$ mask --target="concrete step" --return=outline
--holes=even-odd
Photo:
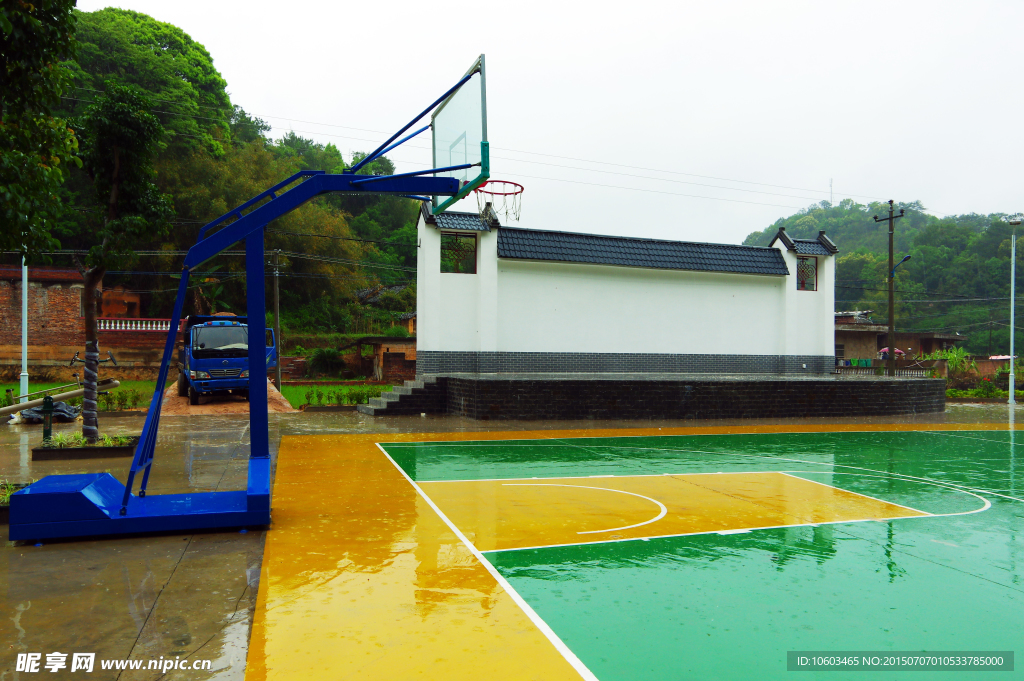
[[[360,412],[375,415],[417,415],[423,413],[436,413],[445,409],[445,383],[438,381],[435,377],[422,380],[407,380],[403,386],[397,386],[387,393],[383,393],[380,397],[371,399],[368,405]]]
[[[380,409],[370,405],[360,404],[356,406],[359,413],[367,414],[372,416],[377,415],[376,412]]]

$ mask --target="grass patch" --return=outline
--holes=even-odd
[[[131,390],[136,390],[138,394],[137,408],[144,408],[149,405],[156,385],[156,381],[136,381],[126,380],[120,382],[120,387],[110,391],[108,396],[100,396],[98,401],[100,412],[114,410],[119,408],[118,399],[119,395],[129,396]],[[49,382],[29,384],[29,393],[44,390],[52,390],[68,383]],[[6,402],[6,389],[13,389],[16,398],[19,394],[20,390],[18,383],[2,383],[0,387],[0,402]],[[176,372],[173,380],[168,378],[168,386],[176,380]],[[74,390],[73,386],[60,391],[63,392]],[[131,406],[130,401],[120,408],[127,408]],[[30,397],[31,400],[39,399],[43,395]]]
[[[54,434],[47,440],[43,441],[43,447],[64,448],[72,448],[92,446],[99,447],[117,447],[130,445],[137,436],[128,435],[121,433],[112,436],[108,434],[103,435],[92,445],[88,444],[81,432],[59,432]]]
[[[951,389],[946,389],[946,397],[952,399],[1008,399],[1010,393],[1006,390],[1002,390],[989,388],[978,388],[969,390]],[[1024,401],[1024,391],[1016,390],[1015,397],[1017,401]]]
[[[0,506],[9,506],[11,495],[22,486],[18,485],[6,480],[2,480],[0,483]]]
[[[331,406],[339,404],[349,404],[366,403],[372,397],[378,397],[383,392],[390,390],[392,386],[388,385],[371,385],[367,386],[351,385],[304,385],[292,386],[285,384],[282,388],[281,392],[294,409],[299,409],[302,405],[309,404],[323,406]]]

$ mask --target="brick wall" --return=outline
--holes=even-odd
[[[54,284],[47,285],[29,282],[29,344],[41,346],[84,346],[84,327],[81,315],[81,285]],[[20,318],[22,287],[20,282],[0,281],[0,305],[5,323],[0,324],[0,345],[21,345],[21,327]]]
[[[383,381],[391,383],[401,383],[407,380],[414,380],[416,376],[416,360],[411,360],[407,359],[405,354],[400,352],[387,352],[383,354]]]
[[[876,359],[878,350],[877,345],[877,332],[864,332],[841,330],[835,330],[835,345],[844,345],[844,354],[843,359]]]
[[[451,378],[438,380],[446,386],[447,413],[477,419],[683,419],[825,417],[903,414],[941,412],[945,410],[945,381],[941,379],[860,379],[697,381],[673,380],[517,380]]]

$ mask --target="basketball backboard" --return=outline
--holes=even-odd
[[[436,173],[435,176],[457,178],[461,184],[459,193],[440,202],[438,196],[433,199],[433,213],[439,213],[466,196],[489,178],[489,154],[487,136],[485,57],[481,54],[464,76],[470,76],[460,88],[451,94],[434,110],[431,119],[433,168],[442,168],[467,164],[479,164],[470,168]]]

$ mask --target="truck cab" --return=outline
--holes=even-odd
[[[249,344],[249,333],[246,317],[193,315],[186,318],[183,324],[183,339],[179,351],[177,390],[179,396],[188,396],[190,405],[197,405],[200,396],[213,395],[239,395],[248,400],[250,373],[248,356]],[[276,366],[276,346],[273,331],[267,328],[265,342],[265,366],[254,370],[257,380],[266,380],[266,369]]]

